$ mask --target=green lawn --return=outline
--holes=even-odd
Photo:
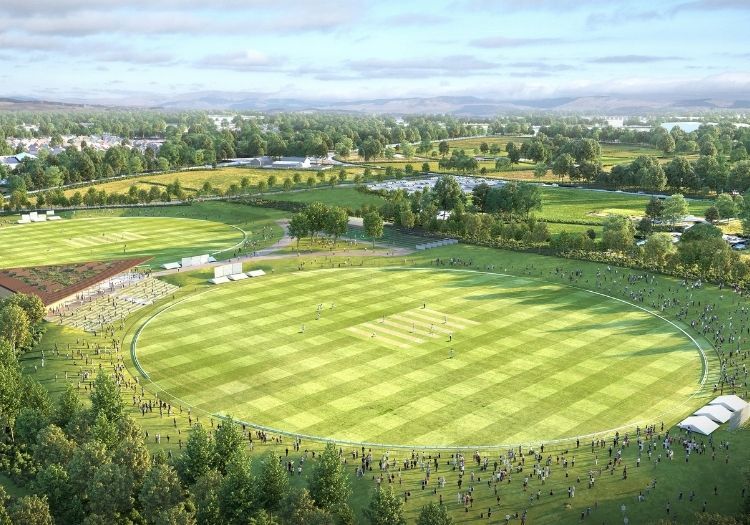
[[[151,266],[178,260],[182,257],[207,253],[216,253],[218,258],[222,257],[222,251],[229,250],[246,238],[260,247],[276,242],[281,235],[281,228],[273,222],[284,215],[278,211],[218,203],[206,203],[198,205],[151,208],[128,208],[80,211],[63,213],[63,220],[53,222],[3,226],[0,230],[0,245],[3,249],[0,267],[11,267],[152,256]]]
[[[561,221],[588,221],[594,223],[601,223],[607,215],[614,214],[630,216],[640,216],[644,215],[646,205],[651,197],[644,195],[636,195],[628,193],[569,188],[542,187],[543,209],[535,214],[542,220],[546,218]],[[712,201],[688,199],[690,214],[703,215],[705,209],[711,205]]]
[[[700,355],[690,340],[673,326],[642,311],[600,295],[527,279],[469,272],[353,269],[289,274],[222,286],[193,296],[152,319],[137,340],[138,358],[157,388],[204,414],[225,414],[268,427],[309,436],[333,437],[345,441],[430,446],[544,442],[683,415],[687,398],[698,388],[702,369]],[[316,319],[316,305],[324,304],[320,320]]]
[[[153,263],[178,260],[182,256],[210,253],[229,248],[243,241],[242,232],[221,223],[191,219],[136,217],[81,218],[77,217],[56,222],[10,226],[0,231],[0,243],[3,247],[2,266],[7,267],[147,256],[159,254]]]
[[[296,192],[280,193],[265,195],[264,198],[271,200],[275,200],[308,203],[319,202],[329,205],[343,206],[355,209],[359,208],[364,205],[370,205],[381,206],[385,201],[381,196],[361,192],[352,187],[348,187],[334,188],[336,187]]]
[[[452,451],[425,450],[425,460],[441,456],[426,491],[420,488],[426,472],[418,468],[400,471],[393,486],[397,494],[412,493],[404,508],[409,524],[414,522],[421,506],[442,497],[456,523],[488,523],[486,511],[492,506],[492,523],[503,523],[505,514],[528,510],[529,523],[547,525],[581,523],[581,512],[592,511],[586,522],[622,523],[621,505],[626,505],[630,523],[655,523],[666,517],[665,504],[670,500],[672,508],[671,518],[679,523],[691,523],[705,500],[709,512],[734,513],[741,509],[740,493],[750,456],[750,430],[730,431],[724,426],[713,435],[717,456],[692,454],[688,463],[679,445],[675,445],[675,460],[656,462],[656,453],[661,451],[661,441],[654,437],[654,460],[650,462],[644,451],[641,467],[636,467],[637,446],[631,432],[631,445],[622,449],[623,461],[612,474],[606,469],[611,435],[607,436],[607,447],[591,449],[588,441],[582,441],[579,449],[573,441],[545,446],[544,457],[551,457],[552,476],[543,485],[531,474],[533,457],[528,455],[523,473],[516,473],[517,460],[512,462],[512,483],[505,482],[487,487],[488,472],[481,471],[471,460],[472,450],[463,450],[467,463],[462,492],[473,486],[474,503],[467,513],[456,501],[459,472],[450,465]],[[393,264],[428,265],[435,257],[460,259],[480,268],[492,264],[524,281],[531,277],[554,281],[561,290],[578,293],[564,285],[570,283],[569,271],[578,270],[584,273],[575,285],[591,288],[597,272],[607,272],[607,265],[460,245],[436,250],[406,258],[352,258],[355,263],[371,267]],[[69,329],[50,325],[39,348],[47,349],[47,366],[34,372],[33,365],[39,363],[39,350],[22,357],[27,373],[34,374],[54,395],[63,388],[63,371],[69,372],[73,385],[84,363],[50,356],[54,342],[62,347],[81,348],[76,339],[107,345],[107,338],[94,338]],[[186,411],[176,414],[176,428],[171,419],[155,413],[143,415],[132,404],[130,391],[124,390],[123,395],[127,411],[151,435],[147,440],[150,451],[167,450],[180,455],[178,443],[187,439],[188,423]],[[363,478],[355,478],[354,471],[360,460],[352,460],[351,453],[360,448],[342,445],[353,490],[351,501],[360,524],[366,522],[362,512],[375,486],[374,476],[378,475],[377,460],[385,454],[399,466],[413,454],[411,450],[372,448],[375,465]],[[717,305],[714,313],[724,320],[746,304],[745,300],[706,284],[702,289],[681,289],[678,297]],[[347,258],[295,258],[252,264],[275,274],[267,276],[270,281],[295,270],[303,260],[308,268],[331,268]],[[626,299],[632,286],[624,279],[625,275],[642,273],[612,268],[614,279],[607,282],[599,291]],[[271,449],[283,455],[288,446],[291,460],[298,460],[301,453],[293,453],[288,439],[281,442],[256,443],[251,455],[256,469],[265,453]],[[169,279],[188,286],[177,294],[177,299],[190,296],[209,275],[206,271],[176,274]],[[637,289],[654,289],[654,297],[677,288],[679,281],[658,275],[653,281],[636,284]],[[168,304],[169,300],[138,312],[126,320],[125,334],[117,333],[127,343],[135,328],[151,313]],[[490,471],[495,460],[502,463],[508,450],[501,448],[480,452],[490,460]],[[315,461],[308,454],[303,476],[290,479],[294,487],[303,484]],[[658,395],[648,396],[648,389],[669,388],[659,384],[644,387],[644,411]],[[320,451],[323,444],[303,439],[302,450]],[[714,381],[717,368],[715,357],[710,351],[709,384]],[[95,369],[98,363],[109,366],[109,355],[92,356]],[[412,373],[411,369],[393,371],[387,382]],[[522,357],[534,347],[520,345],[513,354]],[[667,308],[662,314],[673,320],[680,306]],[[665,427],[675,437],[684,436],[666,420]],[[591,472],[596,477],[595,488],[587,488],[587,475]],[[507,392],[491,392],[491,402],[503,399]],[[529,491],[522,491],[521,482],[526,474],[530,479]],[[570,460],[574,457],[576,462],[565,471],[561,464],[564,458]],[[566,489],[573,484],[577,488],[575,498],[568,498]],[[717,445],[723,441],[732,442],[728,454]],[[439,475],[446,478],[445,489],[435,486]],[[527,416],[532,419],[543,419],[551,415],[544,412]],[[602,429],[609,421],[609,413],[601,415]],[[696,403],[704,402],[713,395],[707,391]],[[647,497],[644,503],[636,502],[639,491]],[[628,479],[622,479],[622,466],[628,467]],[[211,341],[213,329],[200,334]],[[158,446],[152,437],[158,433],[163,437]],[[494,315],[501,320],[506,312],[498,309]],[[210,420],[201,415],[199,420],[210,427]],[[337,297],[337,315],[344,299]],[[310,320],[306,327],[309,333],[316,321]],[[647,489],[652,480],[658,481],[655,489]],[[531,378],[523,388],[530,388],[535,382]],[[147,385],[146,398],[154,399]],[[697,494],[691,502],[688,497],[692,490]],[[125,355],[128,370],[132,370],[130,360]],[[544,389],[550,380],[537,383]],[[295,373],[297,363],[293,363],[289,371]],[[707,438],[697,436],[698,441],[708,443]],[[0,478],[0,483],[9,487],[7,480]],[[81,385],[81,396],[89,395]],[[327,308],[322,321],[331,313]],[[534,499],[538,489],[541,499]],[[712,493],[715,484],[719,495]],[[304,273],[304,279],[315,274]],[[477,479],[470,481],[472,471]]]

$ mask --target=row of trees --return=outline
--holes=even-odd
[[[723,239],[720,230],[710,225],[698,225],[689,229],[678,244],[674,245],[671,234],[659,230],[672,228],[688,214],[688,203],[680,193],[665,199],[652,198],[646,208],[646,216],[637,225],[626,216],[610,216],[604,220],[600,237],[594,230],[570,232],[566,231],[551,236],[547,224],[534,218],[532,212],[542,207],[538,186],[509,183],[498,187],[476,186],[469,200],[451,180],[451,176],[443,176],[433,189],[407,195],[403,190],[386,194],[387,201],[379,210],[385,218],[404,228],[418,227],[424,230],[460,237],[470,242],[516,248],[533,247],[561,254],[577,253],[579,257],[599,259],[602,255],[613,254],[630,264],[634,263],[680,275],[688,274],[714,279],[727,279],[741,282],[750,276],[750,268]],[[725,194],[718,196],[712,207],[727,217],[739,214],[750,232],[750,211],[743,205],[744,199]],[[448,217],[438,217],[438,208],[453,211]],[[643,246],[636,245],[636,234],[647,240]]]
[[[667,188],[675,190],[688,190],[693,192],[712,191],[719,193],[726,191],[746,192],[750,187],[750,161],[745,160],[730,164],[725,157],[705,155],[691,162],[685,157],[677,156],[663,166],[655,158],[643,156],[636,158],[632,163],[614,166],[610,172],[600,172],[593,180],[605,186],[615,188],[639,188],[649,191],[661,191]]]
[[[323,233],[333,238],[334,246],[340,236],[347,232],[349,215],[347,209],[335,206],[328,206],[319,202],[315,202],[307,206],[303,211],[292,216],[288,228],[289,235],[297,240],[297,249],[301,239],[309,236],[312,242],[317,234]],[[363,213],[363,224],[365,235],[371,238],[374,246],[376,240],[383,236],[383,217],[375,210]]]
[[[319,202],[315,202],[305,208],[303,212],[295,214],[290,220],[288,228],[288,232],[290,236],[297,239],[297,246],[299,249],[299,243],[302,238],[309,236],[312,242],[316,235],[323,233],[333,237],[335,243],[339,237],[346,232],[348,224],[348,214],[347,210],[341,207],[333,206],[328,206]]]
[[[378,210],[385,219],[405,228],[419,227],[430,230],[437,228],[438,213],[445,210],[453,221],[464,216],[467,211],[498,214],[507,219],[519,218],[524,219],[534,212],[542,209],[541,189],[536,185],[513,182],[493,186],[483,183],[476,186],[471,194],[466,194],[454,176],[450,175],[443,175],[438,178],[434,187],[416,191],[410,194],[402,190],[382,193],[387,202]]]
[[[303,179],[303,174],[297,172],[282,179],[273,171],[269,176],[253,185],[249,177],[242,177],[238,183],[232,183],[224,190],[214,187],[208,180],[198,188],[184,188],[178,177],[170,184],[151,183],[145,187],[134,184],[130,186],[127,192],[121,193],[116,192],[108,193],[104,189],[97,190],[95,186],[90,186],[84,191],[75,191],[68,197],[61,188],[35,193],[35,207],[55,206],[59,207],[76,206],[97,206],[111,204],[143,204],[188,199],[192,197],[249,195],[254,192],[262,193],[269,190],[278,189],[286,191],[301,187],[311,188],[322,185],[334,186],[347,181],[348,173],[343,168],[335,172],[318,171],[314,174],[310,173]],[[9,210],[16,210],[31,206],[31,201],[26,191],[16,189],[11,194],[6,206]],[[366,180],[363,174],[355,174],[351,179],[357,184]],[[381,172],[374,178],[370,169],[366,169],[368,179],[380,179]],[[403,171],[396,175],[391,169],[391,176],[403,175]]]
[[[722,158],[730,164],[747,159],[747,151],[750,146],[750,130],[725,121],[716,126],[706,125],[689,134],[676,127],[669,132],[658,126],[647,132],[605,127],[600,121],[587,121],[574,117],[557,118],[543,117],[509,117],[476,123],[447,116],[413,117],[401,122],[389,117],[298,114],[231,116],[217,126],[205,113],[108,112],[104,113],[58,114],[6,114],[0,117],[0,153],[10,153],[4,139],[11,136],[58,136],[69,133],[82,134],[114,133],[124,137],[124,145],[103,153],[85,147],[80,152],[71,147],[60,155],[23,165],[18,173],[28,190],[53,187],[57,184],[91,180],[128,173],[172,169],[192,165],[210,164],[235,156],[326,156],[330,150],[344,157],[356,152],[366,160],[385,154],[392,155],[398,150],[408,157],[433,150],[433,141],[441,141],[437,149],[446,162],[446,168],[470,171],[477,169],[470,160],[457,155],[455,159],[445,159],[449,148],[447,139],[485,134],[533,134],[532,123],[541,124],[541,129],[533,139],[520,145],[512,143],[505,148],[511,164],[525,158],[552,169],[556,174],[582,180],[594,180],[600,171],[598,142],[638,142],[660,148],[666,154],[700,152],[702,156]],[[134,152],[127,147],[129,140],[139,137],[151,137],[166,140],[159,151]],[[484,153],[499,154],[498,146],[485,144],[479,148]],[[33,131],[21,124],[37,124],[39,130]]]

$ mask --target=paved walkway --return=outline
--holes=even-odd
[[[313,252],[297,253],[276,253],[279,251],[292,245],[296,240],[288,235],[288,219],[283,219],[276,222],[285,231],[281,239],[268,248],[258,250],[252,253],[228,259],[190,267],[185,271],[191,271],[211,268],[232,262],[241,262],[275,260],[295,258],[303,255],[307,257],[322,257],[337,256],[362,257],[366,256],[377,257],[402,256],[410,254],[415,250],[403,248],[394,248],[384,252],[374,252],[367,249],[350,250],[346,248],[323,250]],[[181,269],[155,271],[150,274],[156,277],[178,273]]]

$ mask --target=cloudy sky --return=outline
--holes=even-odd
[[[0,0],[0,96],[23,95],[54,99],[117,98],[145,92],[168,95],[200,91],[246,92],[309,99],[352,99],[405,96],[470,95],[512,99],[598,94],[677,93],[694,97],[726,92],[750,98],[750,0],[387,0]]]

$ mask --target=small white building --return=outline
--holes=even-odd
[[[269,167],[273,168],[282,169],[306,169],[311,167],[312,163],[310,157],[283,157],[279,160],[273,161]]]

